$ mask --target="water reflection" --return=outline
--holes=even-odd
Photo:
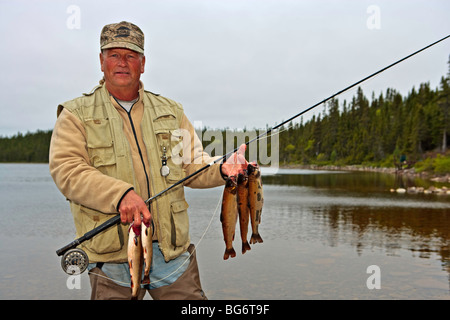
[[[370,249],[374,247],[384,248],[389,255],[396,255],[396,249],[401,248],[410,250],[422,258],[429,258],[431,253],[437,253],[442,261],[449,261],[449,248],[448,244],[449,236],[450,214],[439,209],[395,208],[391,209],[385,208],[369,208],[365,207],[345,208],[333,206],[322,209],[314,210],[314,214],[327,221],[329,228],[329,246],[336,246],[341,242],[349,243],[356,247],[359,254],[365,249]]]
[[[393,194],[388,189],[403,186],[420,186],[427,187],[432,183],[421,179],[402,178],[387,174],[373,173],[351,173],[337,172],[326,173],[288,174],[284,173],[264,176],[263,179],[267,196],[266,216],[277,216],[277,220],[271,221],[274,235],[286,234],[303,242],[319,240],[329,246],[350,245],[360,256],[365,251],[382,250],[388,256],[397,256],[400,251],[408,250],[415,257],[426,259],[434,258],[441,262],[442,270],[450,275],[450,196]]]

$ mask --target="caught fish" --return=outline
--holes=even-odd
[[[259,166],[255,163],[249,163],[247,170],[248,172],[248,190],[249,194],[248,197],[249,203],[252,232],[250,244],[258,243],[262,243],[263,241],[259,233],[258,228],[261,221],[261,216],[264,199],[263,196],[263,192],[261,176],[261,172]]]
[[[248,197],[248,177],[246,173],[244,174],[239,174],[237,180],[237,200],[239,220],[240,227],[240,231],[242,242],[242,255],[248,250],[252,250],[247,240],[248,228],[250,217],[250,213]]]
[[[141,234],[143,251],[144,271],[144,277],[141,284],[150,284],[150,271],[152,262],[153,246],[153,225],[151,220],[148,225],[142,221],[141,228]]]
[[[142,274],[143,260],[143,255],[141,233],[141,225],[136,225],[132,223],[129,228],[128,253],[128,260],[131,278],[131,283],[132,299],[136,299],[140,288]]]
[[[222,226],[223,234],[226,247],[223,259],[225,260],[230,257],[235,257],[236,253],[233,247],[232,243],[234,239],[237,219],[238,214],[237,211],[237,190],[236,183],[233,176],[227,179],[223,195],[222,203],[222,207],[220,219]]]

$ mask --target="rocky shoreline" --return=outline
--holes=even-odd
[[[409,193],[414,194],[418,193],[431,194],[435,194],[450,195],[450,189],[446,187],[439,188],[432,186],[426,189],[422,187],[412,187],[404,188],[390,189],[390,192],[395,193],[393,192],[400,193]]]

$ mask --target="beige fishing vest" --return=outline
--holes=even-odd
[[[132,184],[139,195],[139,187],[135,179],[128,141],[122,129],[122,119],[110,100],[109,94],[104,86],[97,86],[93,92],[82,97],[69,101],[58,107],[58,116],[64,107],[77,116],[84,125],[86,132],[88,151],[91,164],[104,174]],[[183,115],[182,106],[168,99],[144,91],[143,103],[144,111],[142,122],[143,139],[149,160],[149,180],[151,196],[156,194],[183,178],[184,174],[181,164],[176,164],[171,160],[172,148],[180,144],[181,137],[179,128]],[[151,211],[158,243],[166,261],[173,259],[186,251],[190,243],[189,230],[189,224],[187,211],[188,205],[185,199],[183,186],[179,185],[151,202]],[[127,253],[128,225],[118,224],[88,240],[81,245],[88,255],[91,262],[127,262]],[[77,233],[77,238],[111,218],[113,214],[106,214],[83,206],[74,202],[69,199]],[[163,178],[160,173],[162,150],[163,144],[167,149],[168,165],[170,169],[170,174]],[[101,190],[96,190],[92,192],[101,192]]]

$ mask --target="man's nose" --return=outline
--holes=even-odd
[[[119,66],[125,66],[127,65],[126,60],[126,56],[122,56],[119,60]]]

